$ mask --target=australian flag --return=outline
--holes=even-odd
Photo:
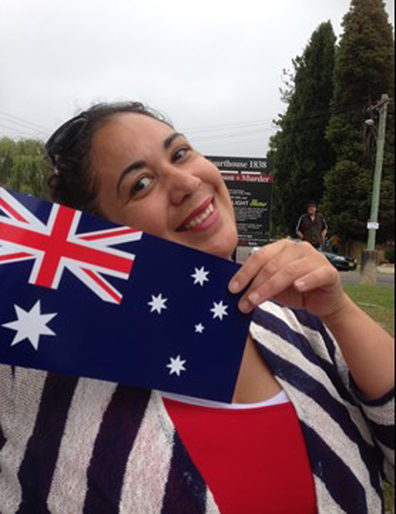
[[[0,363],[51,371],[56,373],[100,379],[151,389],[155,389],[226,402],[231,402],[248,332],[250,317],[241,313],[236,306],[241,296],[228,293],[228,283],[240,266],[235,263],[201,252],[62,206],[5,190],[0,187]]]

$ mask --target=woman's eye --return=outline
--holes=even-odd
[[[175,162],[180,159],[181,159],[186,155],[190,148],[184,147],[179,149],[173,154],[172,158],[173,162]]]
[[[143,177],[137,181],[134,185],[131,190],[132,196],[136,195],[136,194],[140,193],[149,187],[152,181],[149,177]]]

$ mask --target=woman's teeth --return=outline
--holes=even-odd
[[[212,203],[211,203],[204,212],[197,216],[183,227],[187,230],[193,228],[204,222],[214,211],[214,207]]]

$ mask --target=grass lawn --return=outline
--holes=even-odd
[[[394,288],[383,287],[367,285],[357,285],[347,284],[343,286],[345,291],[363,310],[380,324],[394,337]],[[394,490],[385,483],[385,492],[387,507],[387,513],[394,513]]]
[[[393,336],[394,334],[394,288],[390,287],[381,287],[373,285],[365,285],[345,284],[343,287],[345,291],[363,310],[380,324]]]

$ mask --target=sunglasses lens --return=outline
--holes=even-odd
[[[69,120],[56,130],[52,136],[50,137],[45,146],[47,152],[54,164],[56,164],[57,159],[60,154],[70,148],[76,141],[86,124],[87,118],[84,113]]]

